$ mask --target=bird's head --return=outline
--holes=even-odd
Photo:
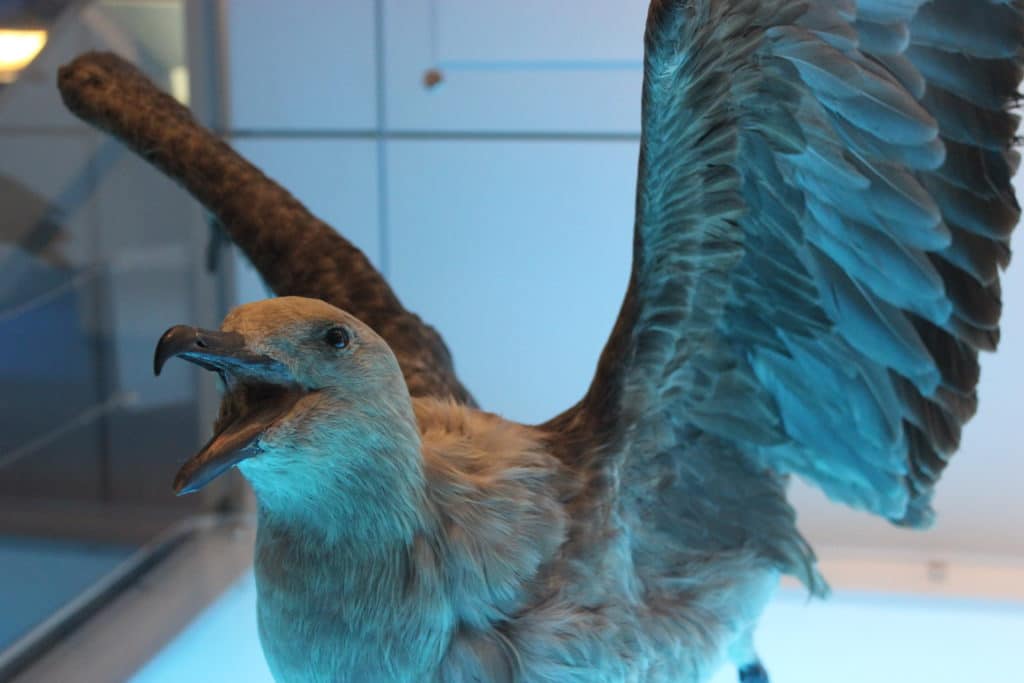
[[[389,439],[418,440],[409,395],[398,364],[389,346],[371,328],[353,316],[322,301],[296,297],[282,297],[241,305],[230,312],[217,332],[181,325],[170,328],[161,338],[155,351],[154,370],[158,375],[167,360],[177,356],[219,374],[225,388],[222,404],[211,440],[180,469],[173,486],[178,494],[193,492],[237,464],[258,491],[288,491],[304,496],[327,479],[367,466],[373,455],[389,450]]]

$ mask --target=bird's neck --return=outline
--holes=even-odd
[[[318,546],[402,545],[424,526],[423,487],[404,479],[395,479],[388,486],[382,482],[372,491],[361,490],[357,496],[349,495],[350,487],[338,482],[320,481],[315,494],[305,496],[269,494],[254,484],[258,506],[259,522],[273,527],[281,534],[286,534],[296,541]]]
[[[315,420],[316,428],[299,429],[303,438],[290,440],[288,449],[244,462],[242,468],[257,497],[261,524],[266,524],[296,540],[316,545],[405,544],[425,525],[425,478],[419,433],[410,407],[376,408],[355,405],[338,409],[343,418],[324,426],[324,420]]]

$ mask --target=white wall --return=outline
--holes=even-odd
[[[367,251],[389,277],[405,303],[441,329],[453,351],[460,375],[486,408],[523,421],[540,421],[572,403],[584,390],[618,308],[628,273],[639,106],[643,0],[594,0],[583,13],[574,2],[476,0],[347,0],[343,3],[230,0],[228,6],[231,129],[238,147]],[[937,554],[962,552],[1024,555],[1024,500],[1016,490],[1024,478],[1024,459],[1014,430],[1019,413],[1015,384],[1024,367],[1024,269],[1015,269],[1006,278],[1003,347],[999,355],[985,358],[979,417],[967,429],[964,446],[938,489],[938,527],[924,534],[893,529],[885,523],[829,503],[814,491],[798,486],[794,492],[803,528],[817,545],[883,546]],[[437,66],[445,78],[438,88],[423,87],[423,72]],[[242,281],[244,299],[264,296],[249,274]]]

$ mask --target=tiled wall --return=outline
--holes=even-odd
[[[541,421],[571,404],[585,389],[624,292],[628,272],[639,117],[640,65],[645,1],[594,0],[583,3],[542,0],[350,0],[335,2],[227,1],[231,131],[236,145],[371,255],[388,276],[405,303],[441,329],[454,354],[459,373],[484,407],[521,421]],[[1024,459],[1014,427],[1018,419],[1017,379],[1024,376],[1024,269],[1016,269],[1006,279],[1004,345],[998,356],[986,358],[980,415],[967,430],[965,445],[939,488],[937,528],[923,535],[906,532],[828,502],[815,492],[796,486],[802,526],[817,544],[897,547],[930,552],[950,548],[971,552],[1024,554],[1024,505],[1016,490],[1024,479]],[[240,281],[242,299],[265,296],[251,272],[243,272]],[[444,79],[436,88],[424,87],[424,73],[438,67]]]
[[[520,421],[542,421],[569,406],[582,395],[616,314],[628,276],[639,113],[641,2],[597,2],[582,21],[572,4],[429,1],[310,3],[236,0],[227,4],[230,131],[236,146],[362,248],[388,276],[405,304],[439,328],[454,351],[459,373],[484,407]],[[241,299],[261,298],[265,293],[250,269],[241,267]],[[435,89],[424,86],[424,72],[434,66],[443,71],[443,82]],[[576,36],[574,45],[560,45],[557,36],[567,31]],[[593,45],[604,45],[608,52],[595,59]]]

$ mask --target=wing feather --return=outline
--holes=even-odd
[[[114,135],[146,160],[182,185],[220,221],[276,294],[320,298],[361,318],[384,338],[395,353],[413,396],[434,395],[472,404],[474,400],[456,377],[451,356],[440,334],[404,307],[383,277],[362,252],[331,227],[311,214],[299,201],[193,119],[190,111],[158,88],[130,63],[111,53],[87,53],[60,69],[58,85],[65,103],[72,112],[89,123]]]
[[[1001,311],[999,272],[1009,260],[1008,239],[1021,214],[1009,182],[1019,160],[1011,150],[1018,121],[1010,112],[1021,77],[1024,19],[1020,0],[865,0],[789,2],[782,0],[665,0],[652,3],[646,40],[644,101],[633,274],[622,312],[584,401],[554,422],[564,427],[600,425],[619,434],[623,444],[612,456],[643,459],[628,436],[661,419],[731,440],[775,471],[800,474],[839,500],[911,526],[928,524],[933,486],[959,443],[961,428],[977,409],[978,351],[995,348]]]

